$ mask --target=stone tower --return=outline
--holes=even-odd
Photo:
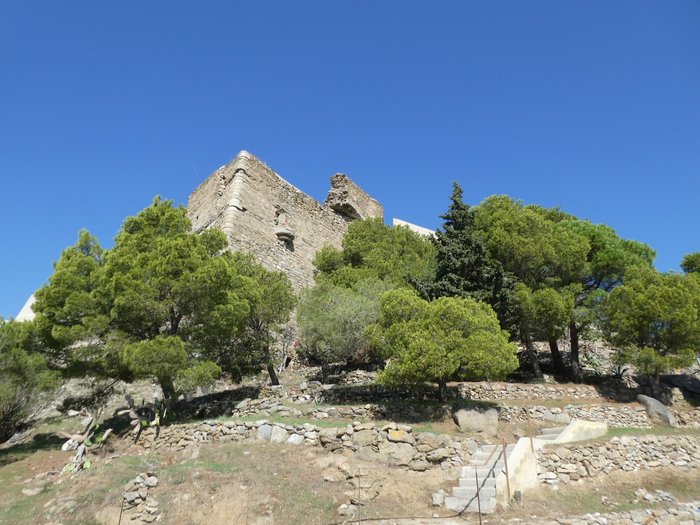
[[[222,229],[227,236],[232,249],[250,253],[268,269],[286,272],[296,290],[313,285],[313,259],[317,251],[326,245],[339,248],[350,221],[372,217],[383,217],[383,207],[344,174],[337,174],[331,177],[331,189],[324,204],[319,203],[282,178],[258,159],[246,151],[241,151],[231,162],[212,173],[189,197],[187,211],[196,232],[215,226]]]

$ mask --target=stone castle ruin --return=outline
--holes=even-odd
[[[331,177],[331,188],[325,201],[321,204],[289,183],[250,153],[242,150],[231,162],[212,173],[189,197],[187,209],[195,231],[217,226],[227,235],[231,248],[252,254],[265,268],[286,273],[296,290],[313,285],[313,257],[325,244],[339,249],[349,221],[374,217],[384,218],[383,206],[365,192],[346,175],[338,174]]]

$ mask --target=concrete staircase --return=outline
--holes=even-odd
[[[553,441],[557,439],[560,435],[567,427],[553,427],[551,428],[545,428],[541,429],[539,434],[537,435],[536,439],[544,442],[544,444],[549,441]]]
[[[484,445],[471,459],[470,463],[462,468],[459,480],[459,486],[453,488],[451,496],[445,497],[444,505],[449,510],[459,513],[477,513],[480,509],[482,514],[492,513],[495,509],[497,500],[496,495],[497,490],[496,479],[501,472],[505,472],[505,466],[503,445]],[[536,437],[540,445],[550,441],[555,441],[567,427],[543,428]],[[507,458],[511,454],[515,447],[514,443],[506,446]],[[479,489],[477,492],[477,479],[478,478]]]
[[[580,420],[574,420],[566,426],[541,429],[538,435],[530,438],[520,438],[517,443],[507,445],[505,454],[508,466],[508,474],[506,476],[503,445],[485,445],[472,456],[470,463],[461,469],[458,485],[452,489],[452,495],[445,496],[443,492],[434,494],[433,498],[448,509],[459,514],[477,512],[488,514],[495,510],[497,503],[507,506],[513,494],[517,491],[521,492],[537,485],[537,460],[536,451],[549,444],[566,443],[599,437],[605,434],[608,429],[607,424]]]
[[[496,478],[505,468],[503,445],[483,445],[481,450],[473,455],[469,464],[462,467],[459,480],[459,486],[452,488],[452,496],[446,496],[444,504],[447,509],[457,513],[472,512],[479,512],[479,508],[482,514],[487,514],[493,512],[496,506]],[[516,445],[507,445],[505,454],[509,455]],[[477,477],[479,490],[477,492]]]

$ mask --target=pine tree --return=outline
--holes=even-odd
[[[473,210],[462,199],[463,191],[459,184],[454,182],[450,205],[446,213],[440,217],[445,221],[442,228],[437,231],[433,241],[437,251],[437,267],[434,281],[428,282],[416,283],[416,287],[423,297],[430,299],[445,297],[468,297],[490,304],[496,313],[503,328],[511,330],[513,326],[510,302],[510,297],[514,280],[504,272],[500,264],[489,256],[482,240],[476,230]]]

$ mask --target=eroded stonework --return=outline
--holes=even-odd
[[[241,151],[231,163],[216,170],[190,195],[187,208],[195,232],[217,226],[227,235],[231,248],[253,254],[267,269],[286,272],[296,290],[313,285],[313,259],[317,251],[326,245],[339,248],[350,221],[372,217],[383,217],[383,207],[345,175],[337,174],[331,178],[331,189],[323,205],[293,186],[248,152]]]

